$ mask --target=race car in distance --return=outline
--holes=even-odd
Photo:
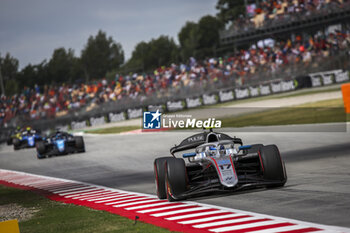
[[[15,138],[19,138],[21,131],[21,127],[18,126],[17,128],[11,131],[10,132],[8,135],[7,141],[7,145],[12,145],[13,143],[13,139]]]
[[[85,148],[84,141],[82,136],[73,136],[73,135],[66,132],[56,131],[56,132],[52,134],[44,140],[37,143],[36,147],[37,151],[37,158],[40,159],[44,158],[48,156],[61,155],[69,154],[70,153],[80,153],[85,152]]]
[[[35,130],[30,127],[28,127],[24,130],[23,130],[16,134],[12,141],[13,142],[14,150],[17,150],[25,148],[31,148],[35,147],[36,143],[40,141],[42,141],[42,137],[39,132]]]
[[[191,197],[213,193],[231,192],[241,190],[258,187],[283,187],[287,180],[287,176],[284,163],[280,155],[279,150],[276,145],[265,145],[260,144],[248,145],[243,145],[242,140],[222,133],[217,133],[210,130],[210,132],[199,133],[185,139],[178,145],[171,148],[170,152],[174,157],[163,157],[155,159],[154,164],[154,171],[157,193],[159,199],[163,199],[167,198],[170,201],[182,200]],[[176,158],[175,153],[183,151],[194,150],[194,152],[184,153],[181,158]],[[184,159],[189,159],[186,165]]]

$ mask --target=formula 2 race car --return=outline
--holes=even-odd
[[[154,164],[154,171],[157,193],[159,199],[163,199],[167,198],[170,201],[182,200],[190,197],[214,193],[229,192],[258,187],[279,187],[284,185],[287,180],[287,176],[284,163],[276,145],[269,145],[265,146],[261,144],[247,145],[243,145],[242,140],[235,137],[233,138],[226,134],[213,132],[208,132],[199,133],[185,139],[178,145],[171,148],[170,152],[174,157],[163,157],[155,159]],[[184,153],[182,158],[176,158],[174,154],[177,152],[196,149],[194,152]],[[189,159],[187,165],[183,158]]]
[[[42,141],[42,137],[39,133],[38,131],[34,130],[29,127],[27,127],[26,130],[23,130],[15,135],[13,138],[12,143],[13,141],[14,150],[17,150],[25,148],[31,148],[35,147],[36,143],[40,141]]]
[[[17,128],[9,132],[11,133],[8,134],[7,141],[7,145],[11,145],[13,144],[13,140],[14,138],[18,138],[20,137],[21,129],[19,126]]]
[[[66,132],[56,131],[56,132],[50,135],[49,137],[42,141],[37,143],[36,147],[37,151],[37,158],[40,159],[44,158],[48,156],[61,155],[63,155],[71,153],[80,153],[85,152],[85,148],[84,141],[82,136],[73,136],[73,135]]]

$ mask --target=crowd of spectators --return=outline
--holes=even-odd
[[[24,88],[23,92],[12,96],[2,96],[0,100],[0,127],[18,115],[30,119],[49,118],[58,117],[66,114],[70,111],[78,110],[84,107],[84,111],[89,111],[103,103],[112,101],[117,102],[128,98],[141,100],[150,96],[155,96],[159,98],[174,95],[180,91],[186,90],[190,92],[195,88],[205,89],[209,87],[230,86],[244,85],[253,77],[261,78],[261,74],[272,74],[291,66],[301,64],[305,66],[315,64],[315,59],[331,57],[335,55],[340,51],[349,51],[350,45],[350,32],[339,32],[305,38],[298,36],[292,40],[282,41],[271,41],[265,46],[261,44],[253,45],[250,49],[238,51],[230,57],[222,58],[210,58],[200,61],[190,58],[187,64],[173,64],[168,67],[160,67],[150,74],[136,74],[124,76],[118,74],[114,80],[106,80],[105,78],[87,83],[75,84],[63,84],[52,86]]]
[[[289,22],[310,16],[311,15],[324,14],[347,7],[350,7],[350,0],[261,0],[256,4],[251,4],[247,6],[247,12],[246,16],[241,15],[239,18],[231,22],[229,26],[229,31],[232,32],[237,33],[275,24],[279,24]]]

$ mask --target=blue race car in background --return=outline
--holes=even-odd
[[[30,128],[31,127],[27,127],[26,130],[24,130],[17,134],[17,136],[12,140],[14,148],[14,150],[17,150],[25,148],[31,148],[35,147],[37,142],[42,141],[43,139],[39,132]]]
[[[48,156],[63,155],[73,153],[80,153],[85,152],[85,148],[84,141],[82,136],[73,136],[73,135],[66,132],[56,131],[56,132],[52,134],[48,137],[46,138],[42,141],[38,142],[36,146],[37,152],[37,158],[40,159],[44,158]]]

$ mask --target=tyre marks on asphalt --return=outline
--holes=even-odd
[[[108,211],[132,219],[138,216],[140,220],[151,224],[166,228],[173,231],[186,232],[257,232],[261,233],[274,232],[296,232],[300,233],[305,232],[350,232],[350,228],[344,228],[317,224],[272,216],[221,207],[193,202],[169,202],[165,200],[159,200],[156,196],[119,190],[85,183],[13,171],[0,169],[0,184],[28,190],[37,191],[51,199],[57,201],[90,207],[95,209]]]

